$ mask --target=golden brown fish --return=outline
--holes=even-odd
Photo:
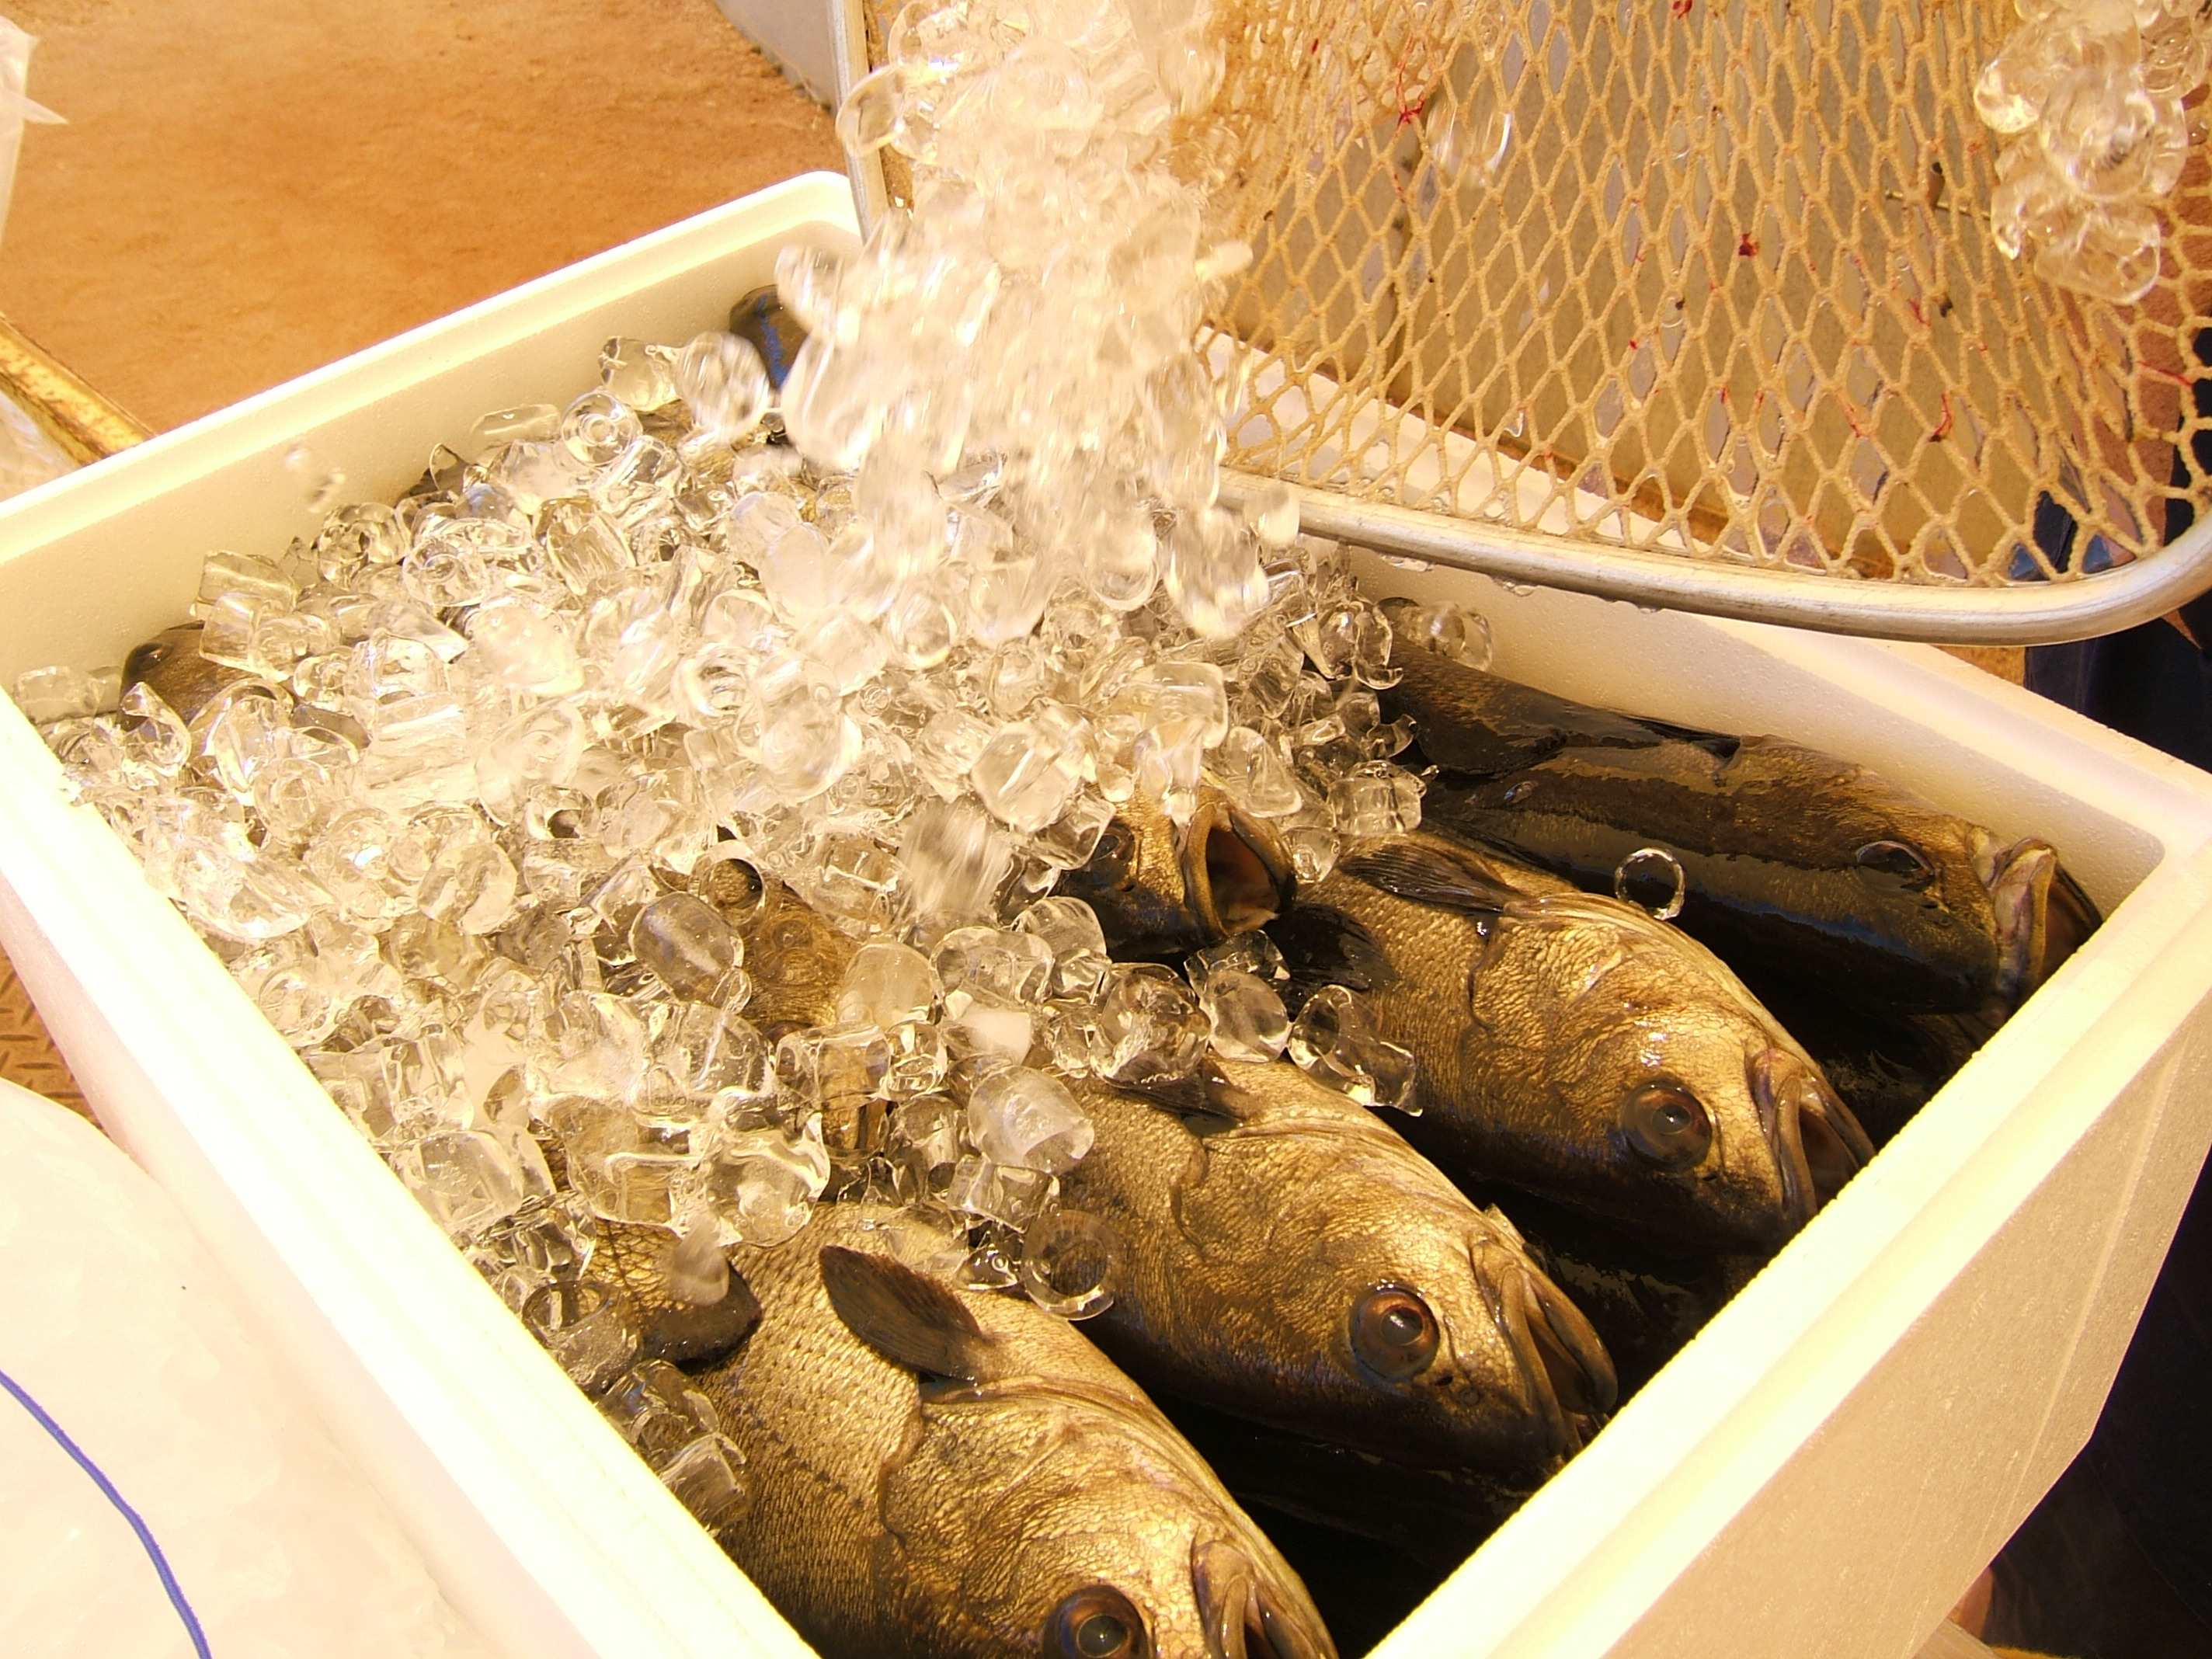
[[[1476,1208],[1431,1164],[1379,1119],[1285,1063],[1225,1063],[1173,1109],[1097,1082],[1079,1091],[1097,1135],[1091,1151],[1062,1181],[1066,1203],[1103,1218],[1123,1241],[1125,1262],[1112,1307],[1085,1328],[1145,1385],[1299,1433],[1416,1463],[1486,1468],[1540,1466],[1579,1449],[1614,1401],[1612,1364],[1585,1318],[1531,1261],[1513,1233]]]
[[[1578,891],[1560,878],[1424,832],[1363,843],[1272,933],[1305,978],[1340,981],[1367,995],[1382,1035],[1416,1055],[1422,1115],[1404,1122],[1407,1135],[1453,1174],[1509,1182],[1614,1220],[1655,1243],[1681,1250],[1771,1251],[1794,1233],[1872,1154],[1865,1135],[1814,1062],[1710,951],[1632,904]]]
[[[1238,807],[1218,790],[1206,787],[1190,823],[1178,828],[1156,802],[1138,796],[1119,807],[1088,863],[1061,876],[1054,891],[1086,901],[1095,909],[1108,945],[1120,953],[1139,956],[1194,948],[1258,927],[1290,906],[1297,884],[1289,853],[1270,824]]]
[[[758,1327],[738,1352],[692,1376],[744,1455],[750,1505],[717,1534],[742,1568],[825,1659],[1334,1659],[1334,1647],[1297,1576],[1139,1389],[1071,1326],[1024,1299],[958,1291],[891,1258],[883,1226],[894,1212],[858,1205],[826,1205],[793,1239],[773,1248],[738,1247],[731,1260],[762,1308]]]

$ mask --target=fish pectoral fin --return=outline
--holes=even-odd
[[[1266,933],[1279,951],[1291,975],[1291,992],[1300,998],[1321,983],[1337,983],[1363,993],[1384,989],[1395,977],[1388,956],[1370,930],[1355,918],[1334,908],[1316,903],[1301,903],[1269,924]]]
[[[1438,843],[1401,841],[1364,846],[1344,859],[1339,866],[1345,873],[1401,899],[1472,914],[1498,914],[1525,897],[1491,872],[1474,854]]]
[[[830,1244],[819,1252],[820,1272],[834,1311],[853,1334],[885,1360],[932,1376],[981,1382],[994,1372],[994,1346],[955,1290],[893,1259]]]

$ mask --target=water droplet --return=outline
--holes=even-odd
[[[1686,875],[1674,854],[1663,848],[1644,847],[1628,854],[1615,869],[1613,885],[1614,895],[1623,902],[1640,906],[1658,921],[1671,921],[1680,914],[1686,897]],[[1665,896],[1654,903],[1654,888]]]

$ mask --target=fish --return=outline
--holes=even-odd
[[[1293,989],[1326,977],[1366,995],[1381,1035],[1415,1055],[1417,1115],[1402,1120],[1403,1133],[1454,1177],[1499,1181],[1603,1217],[1675,1251],[1774,1251],[1872,1157],[1869,1139],[1808,1054],[1709,950],[1635,905],[1591,894],[1529,866],[1422,830],[1358,843],[1270,934],[1294,968]]]
[[[1415,747],[1401,763],[1436,768],[1423,803],[1424,822],[1504,849],[1593,891],[1612,892],[1625,860],[1653,848],[1680,871],[1680,925],[1748,977],[1771,973],[1867,1006],[1911,1013],[1977,1013],[2000,1021],[2063,962],[2101,921],[2096,907],[2044,839],[2012,841],[1940,808],[1865,767],[1778,737],[1710,733],[1592,709],[1422,650],[1402,653],[1403,678],[1380,695],[1386,714],[1411,720]]]
[[[1818,989],[1778,976],[1747,981],[1759,998],[1812,1055],[1877,1148],[1885,1146],[1985,1042],[1995,1029],[1985,1018],[1963,1014],[1901,1014],[1867,1009],[1820,995]]]
[[[143,683],[190,726],[215,698],[231,686],[253,678],[244,672],[203,657],[199,647],[204,631],[203,623],[192,623],[169,628],[134,648],[126,658],[124,671],[124,688]]]
[[[1055,893],[1085,900],[1096,912],[1108,946],[1120,957],[1174,954],[1256,929],[1294,902],[1297,881],[1289,852],[1272,826],[1210,787],[1202,789],[1189,823],[1177,827],[1158,803],[1139,795],[1118,807],[1087,863],[1061,874]]]
[[[1510,1226],[1533,1261],[1583,1310],[1613,1361],[1624,1401],[1650,1382],[1765,1263],[1764,1255],[1723,1253],[1671,1256],[1597,1218],[1500,1185],[1468,1182],[1470,1200],[1492,1208],[1510,1204]]]
[[[1093,1079],[1075,1088],[1096,1136],[1089,1153],[1062,1177],[1062,1202],[1103,1219],[1121,1242],[1125,1259],[1109,1310],[1085,1323],[1098,1345],[1146,1386],[1304,1435],[1441,1468],[1550,1468],[1581,1448],[1615,1403],[1613,1368],[1588,1321],[1529,1259],[1508,1226],[1478,1209],[1389,1125],[1285,1062],[1222,1062],[1168,1103]]]
[[[771,1044],[788,1032],[837,1023],[837,997],[848,969],[861,942],[839,929],[781,881],[765,882],[739,927],[746,943],[745,962],[754,986],[744,1012]]]
[[[1152,1401],[1073,1326],[1024,1299],[960,1291],[889,1254],[894,1211],[871,1204],[824,1205],[801,1232],[778,1246],[733,1246],[728,1267],[759,1303],[759,1322],[734,1352],[688,1373],[741,1454],[750,1502],[715,1534],[736,1563],[825,1659],[1334,1659],[1334,1647],[1301,1581]]]

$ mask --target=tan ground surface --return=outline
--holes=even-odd
[[[17,0],[0,9],[41,39],[31,64],[30,94],[69,118],[69,126],[30,128],[0,254],[0,312],[155,428],[168,428],[536,275],[794,173],[842,165],[828,115],[799,94],[704,0]]]
[[[801,171],[842,167],[829,116],[795,90],[704,0],[17,0],[0,10],[39,37],[29,91],[70,125],[29,129],[0,254],[0,310],[104,392],[157,429],[173,426],[514,284]],[[0,957],[0,1075],[81,1108],[82,1103],[13,971]]]

